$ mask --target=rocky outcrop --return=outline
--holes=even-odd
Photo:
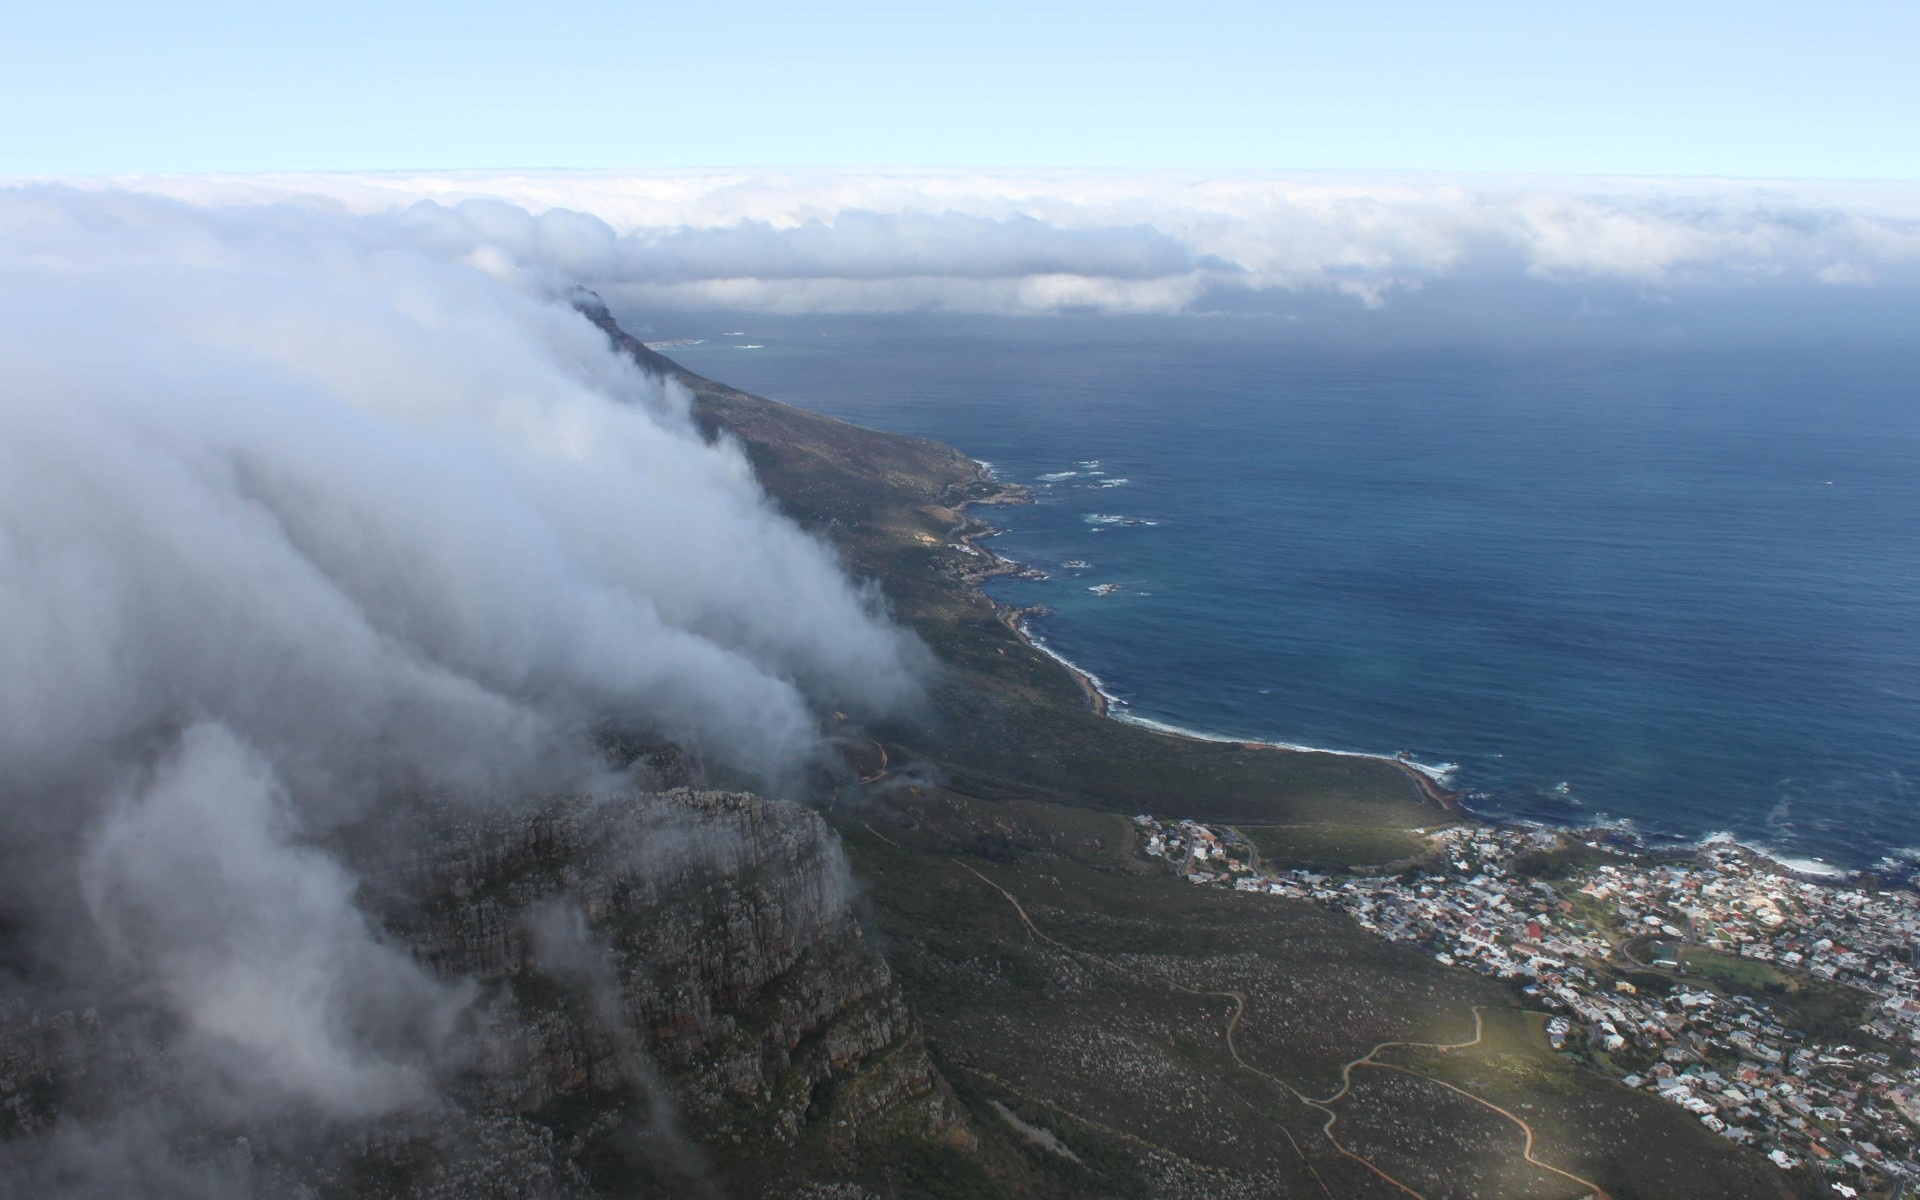
[[[553,804],[534,818],[483,822],[441,839],[411,867],[410,890],[423,899],[393,923],[438,973],[509,985],[503,1036],[486,1039],[497,1058],[475,1078],[488,1107],[536,1112],[572,1093],[644,1086],[618,1042],[630,1035],[673,1088],[685,1122],[711,1144],[792,1144],[823,1111],[821,1089],[835,1083],[834,1118],[851,1126],[919,1099],[921,1122],[931,1136],[957,1135],[901,994],[849,915],[845,865],[824,823],[810,810],[745,794],[679,791],[647,796],[582,799]]]
[[[898,987],[850,914],[846,871],[836,841],[815,812],[748,794],[686,791],[574,798],[477,819],[449,807],[414,810],[342,850],[362,869],[363,903],[396,940],[442,978],[472,981],[462,1027],[437,1070],[438,1096],[430,1110],[376,1126],[297,1130],[298,1121],[238,1121],[204,1144],[163,1148],[201,1180],[217,1179],[240,1194],[522,1196],[785,1194],[838,1180],[857,1166],[853,1148],[887,1142],[965,1148],[972,1137],[930,1061]],[[0,1132],[9,1161],[58,1169],[48,1148],[62,1121],[102,1125],[168,1097],[166,1014],[44,1012],[18,1004],[0,1013]],[[88,1079],[113,1079],[118,1100],[91,1092]]]

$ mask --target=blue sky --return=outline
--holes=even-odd
[[[879,4],[460,3],[270,5],[182,2],[13,6],[0,47],[0,174],[435,167],[657,167],[735,165],[947,165],[1383,169],[1875,179],[1920,178],[1920,88],[1913,83],[1920,3],[1611,3],[1089,4],[991,2],[949,7]]]

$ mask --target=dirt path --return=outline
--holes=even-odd
[[[1308,1097],[1289,1082],[1248,1063],[1238,1050],[1235,1035],[1245,1015],[1245,995],[1236,991],[1207,991],[1161,976],[1160,981],[1178,991],[1201,998],[1224,998],[1232,1001],[1234,1006],[1225,1029],[1225,1044],[1235,1063],[1243,1069],[1280,1087],[1302,1103],[1328,1113],[1330,1130],[1334,1114]],[[960,866],[1002,895],[1014,908],[1030,936],[1069,953],[1120,969],[1102,956],[1069,947],[1041,930],[1012,893],[971,866],[954,860]],[[1355,1161],[1384,1180],[1419,1200],[1427,1199],[1364,1158],[1347,1149],[1329,1134],[1329,1141],[1338,1153]],[[1281,1125],[1282,1131],[1302,1163],[1331,1200],[1332,1191],[1292,1134]]]
[[[879,754],[880,759],[879,768],[874,774],[859,778],[858,785],[864,786],[886,779],[891,773],[890,759],[885,746],[876,739],[870,738]]]
[[[1446,1051],[1478,1045],[1483,1036],[1484,1028],[1481,1010],[1476,1007],[1474,1013],[1476,1028],[1474,1038],[1468,1042],[1449,1044],[1417,1043],[1402,1041],[1387,1041],[1377,1044],[1365,1054],[1342,1065],[1340,1087],[1329,1098],[1317,1099],[1301,1096],[1303,1102],[1325,1114],[1327,1118],[1321,1132],[1337,1151],[1359,1163],[1384,1180],[1417,1200],[1428,1200],[1424,1195],[1344,1145],[1333,1131],[1339,1115],[1331,1106],[1344,1098],[1351,1089],[1353,1068],[1364,1065],[1379,1065],[1372,1061],[1374,1055],[1392,1046],[1418,1046]]]
[[[1365,1054],[1344,1064],[1341,1069],[1341,1087],[1328,1098],[1313,1102],[1317,1104],[1335,1104],[1346,1095],[1351,1086],[1351,1073],[1353,1068],[1364,1065],[1381,1066],[1373,1061],[1376,1055],[1385,1049],[1402,1046],[1413,1048],[1433,1049],[1445,1052],[1477,1046],[1483,1039],[1484,1033],[1483,1007],[1477,1006],[1472,1010],[1475,1021],[1475,1035],[1471,1040],[1457,1043],[1427,1043],[1396,1040],[1380,1042]]]
[[[1579,1186],[1589,1189],[1596,1200],[1610,1200],[1609,1194],[1597,1184],[1541,1160],[1534,1155],[1536,1136],[1529,1123],[1511,1111],[1445,1081],[1395,1065],[1369,1062],[1364,1065],[1403,1073],[1438,1085],[1486,1107],[1516,1124],[1525,1133],[1523,1156],[1528,1163],[1540,1169],[1562,1177]]]
[[[1321,1132],[1336,1151],[1416,1200],[1429,1198],[1341,1143],[1333,1131],[1339,1115],[1331,1106],[1345,1098],[1351,1090],[1353,1070],[1365,1066],[1394,1071],[1431,1082],[1474,1101],[1513,1122],[1524,1133],[1523,1159],[1531,1165],[1590,1190],[1593,1200],[1611,1200],[1608,1193],[1598,1185],[1535,1157],[1536,1136],[1530,1124],[1513,1112],[1447,1082],[1401,1067],[1375,1061],[1375,1056],[1392,1047],[1431,1049],[1446,1053],[1478,1046],[1485,1036],[1484,1006],[1474,1007],[1475,1033],[1471,1040],[1454,1043],[1432,1043],[1397,1040],[1383,1041],[1341,1067],[1341,1087],[1324,1099],[1309,1097],[1290,1082],[1248,1063],[1237,1048],[1235,1036],[1246,1014],[1246,996],[1236,990],[1211,991],[1195,988],[1162,975],[1159,982],[1195,997],[1228,999],[1234,1003],[1225,1031],[1225,1046],[1238,1067],[1285,1090],[1303,1104],[1328,1116]],[[1039,929],[1016,896],[978,870],[956,859],[956,864],[1001,894],[1013,907],[1031,937],[1072,954],[1121,970],[1116,964],[1107,963],[1104,956],[1070,947]],[[1285,1126],[1281,1127],[1293,1149],[1329,1198],[1334,1194]]]

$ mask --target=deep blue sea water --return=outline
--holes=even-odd
[[[1791,856],[1859,866],[1920,844],[1920,354],[1894,347],[1731,343],[1452,349],[1304,345],[1257,319],[967,321],[737,318],[654,320],[655,335],[713,339],[668,351],[700,373],[852,421],[946,440],[1038,491],[1036,506],[994,511],[1000,552],[1053,573],[1051,579],[998,584],[1003,600],[1052,609],[1035,629],[1142,716],[1194,730],[1459,764],[1454,780],[1486,814],[1580,824],[1627,818],[1645,833],[1691,838],[1722,830]]]

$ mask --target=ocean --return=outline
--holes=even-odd
[[[1036,491],[1034,506],[993,510],[999,552],[1050,575],[994,584],[999,599],[1049,609],[1032,627],[1050,648],[1094,674],[1128,714],[1192,731],[1413,758],[1448,771],[1477,814],[1580,826],[1625,823],[1655,840],[1727,835],[1813,868],[1914,859],[1920,776],[1920,357],[1904,346],[1718,338],[1461,346],[1334,343],[1289,335],[1273,318],[790,318],[651,315],[649,337],[704,337],[666,351],[701,374],[858,423],[945,440]]]

